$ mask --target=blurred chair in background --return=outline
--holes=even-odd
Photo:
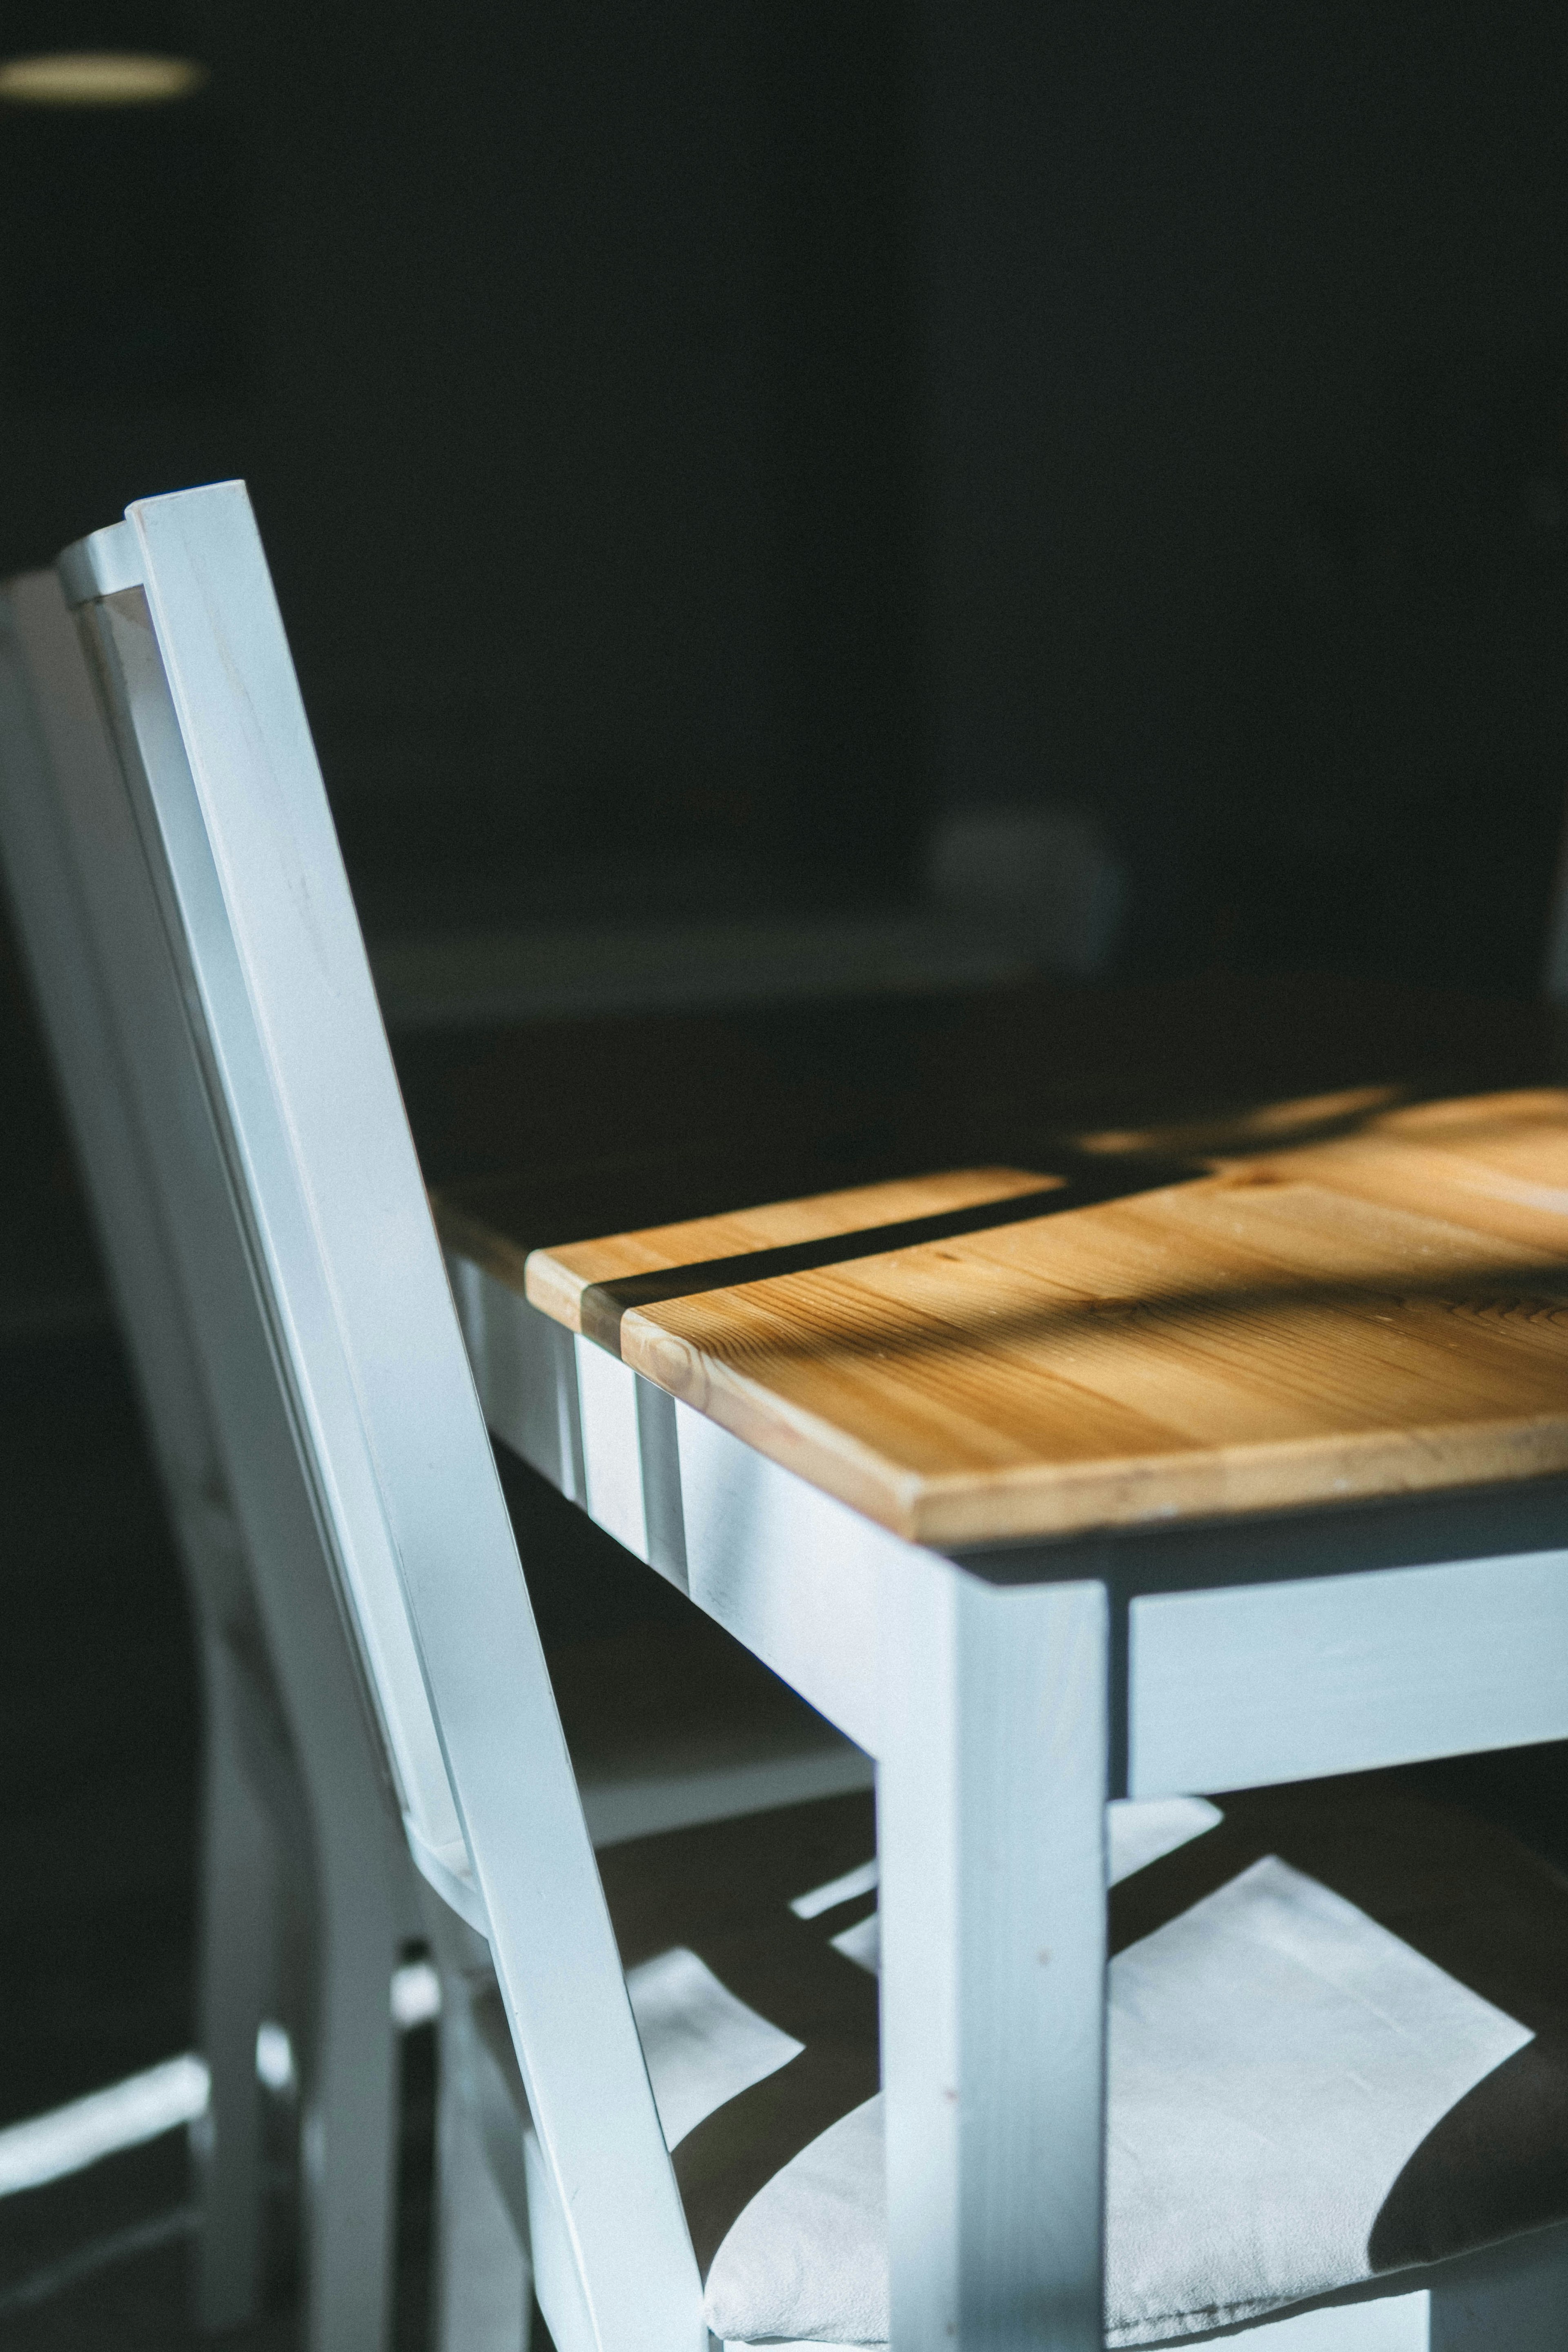
[[[938,821],[926,845],[925,879],[931,902],[952,919],[963,919],[1038,970],[1073,979],[1089,980],[1105,972],[1121,941],[1127,898],[1127,877],[1100,823],[1085,811],[1061,804],[953,810]]]

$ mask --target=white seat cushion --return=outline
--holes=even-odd
[[[1511,1839],[1467,1812],[1433,1803],[1392,1775],[1225,1798],[1113,1813],[1108,2168],[1107,2341],[1126,2346],[1174,2342],[1568,2218],[1568,1886]],[[887,2338],[887,2241],[876,2014],[876,1946],[870,1800],[854,1796],[637,1842],[603,1856],[605,1885],[706,2289],[706,2323],[721,2340],[874,2345]]]
[[[1118,1957],[1110,1969],[1107,2259],[1108,2341],[1127,2346],[1237,2322],[1371,2275],[1368,2242],[1386,2195],[1408,2158],[1458,2099],[1532,2038],[1523,2028],[1315,1881],[1270,1856]],[[888,2336],[886,2207],[880,2097],[860,2105],[792,2159],[745,2207],[719,2249],[708,2274],[705,2318],[720,2336],[882,2343]]]

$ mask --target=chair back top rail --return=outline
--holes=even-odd
[[[596,2338],[605,2347],[690,2345],[700,2330],[698,2278],[505,1506],[456,1318],[278,605],[244,485],[230,483],[133,504],[123,525],[68,553],[62,567],[102,673],[108,712],[226,1170],[229,1215],[247,1258],[254,1296],[386,1717],[418,1835],[442,1850],[441,1788],[422,1755],[409,1654],[415,1652],[460,1832],[471,1860],[541,2152],[578,2264]]]

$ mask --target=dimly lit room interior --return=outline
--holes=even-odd
[[[1545,0],[730,0],[731,4],[444,8],[255,0],[0,0],[0,2344],[21,2352],[664,2350],[684,2238],[646,2334],[584,2231],[561,2285],[571,2135],[520,1986],[566,1969],[545,1951],[548,1893],[515,1958],[437,1642],[408,1601],[468,1909],[418,1848],[386,1944],[390,2187],[330,2302],[318,2187],[335,2147],[321,1950],[332,1943],[322,1806],[272,1602],[244,1603],[245,1641],[208,1617],[139,1297],[117,1223],[118,1154],[68,1025],[72,974],[91,962],[247,1554],[268,1474],[242,1461],[221,1335],[162,1145],[153,1016],[115,981],[117,946],[56,929],[3,805],[21,793],[6,647],[71,544],[62,642],[170,941],[334,1666],[398,1874],[417,1811],[257,1150],[131,688],[127,600],[142,599],[264,1056],[263,887],[225,857],[157,508],[169,494],[243,482],[269,572],[689,2227],[707,2283],[686,2344],[893,2342],[900,2352],[1260,2336],[1280,2352],[1531,2352],[1568,2341],[1568,1366],[1558,1365],[1568,1200],[1568,13]],[[942,1821],[903,1882],[965,1888],[1058,1832],[944,1696],[839,1697],[839,1652],[796,1675],[795,1629],[895,1574],[845,1536],[843,1583],[800,1584],[773,1555],[818,1543],[772,1486],[723,1507],[750,1534],[705,1569],[692,1428],[953,1580],[1017,1609],[1068,1592],[1110,1594],[1094,1820],[1103,1805],[1206,1808],[1127,1864],[1111,1902],[1106,2295],[1099,2189],[1070,2294],[1066,2223],[1028,2272],[1027,2315],[974,2283],[1006,2250],[973,2215],[1047,2194],[1049,2162],[979,2141],[1024,1999],[952,1923],[949,2005],[963,2121],[933,2157],[921,2271],[912,2158],[923,1894],[893,1895],[917,1817]],[[1398,2144],[1350,2265],[1163,2304],[1117,2255],[1118,1971],[1254,1871],[1314,1885],[1503,2035]],[[859,2331],[754,2317],[725,2333],[715,2284],[763,2193],[714,2220],[718,2154],[681,2164],[643,2004],[675,1948],[802,2057],[755,2062],[681,2147],[817,2058],[820,2030],[854,2096],[811,2110],[841,2132],[885,2083],[880,2303]],[[316,1827],[264,1842],[248,2269],[226,2285],[215,2219],[226,2131],[208,2040],[223,1825],[213,1796],[227,1663],[253,1637],[283,1774]],[[1166,1683],[1191,1694],[1232,1633],[1161,1632],[1181,1600],[1447,1580],[1410,1623],[1260,1632],[1226,1686],[1320,1692],[1315,1660],[1425,1662],[1367,1668],[1370,1728],[1285,1741],[1159,1730]],[[751,1874],[780,1913],[840,1928],[806,2008],[647,1926],[661,1855],[696,1902]],[[464,2236],[469,2192],[446,2137],[470,2043],[527,2148],[531,2273],[512,2221]],[[1182,1236],[1297,1197],[1352,1205],[1195,1270]],[[1447,2224],[1410,2217],[1446,2119],[1479,2113]],[[370,1374],[350,1378],[411,1595]],[[963,1310],[924,1254],[992,1238]],[[316,1199],[306,1119],[268,1060],[302,1199]],[[1005,1255],[1089,1234],[1073,1315],[1061,1266]],[[879,1857],[889,1954],[879,2026],[868,1912]],[[918,1611],[887,1608],[877,1658],[914,1660]],[[636,1493],[627,1503],[595,1415],[623,1412]],[[471,2150],[474,2213],[525,2192]],[[1493,2263],[1458,2321],[1444,2263]]]

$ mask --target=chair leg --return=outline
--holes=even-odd
[[[438,2051],[435,2253],[431,2314],[433,2352],[528,2352],[532,2301],[532,2271],[526,2238],[526,2191],[514,2212],[498,2179],[487,2137],[480,2078],[480,2052],[470,2008],[475,1988],[492,1980],[489,1950],[483,1940],[421,1883],[416,1888],[424,1927],[441,1982]]]
[[[260,2306],[264,2250],[263,2114],[256,2063],[258,2028],[267,2013],[279,1958],[281,1870],[275,1833],[240,1761],[230,1668],[216,1641],[204,1643],[206,1726],[201,1850],[200,2041],[210,2072],[210,2105],[192,2135],[201,2219],[194,2285],[195,2321],[205,2330],[235,2327],[255,2317]]]
[[[390,2007],[390,1987],[403,1923],[395,1907],[395,1879],[381,1840],[371,1838],[367,1853],[326,1855],[321,1881],[314,1966],[312,2032],[306,2067],[302,2140],[307,2352],[385,2352],[391,2337],[398,2113],[398,2055]]]
[[[471,2070],[472,2059],[461,1979],[444,1974],[438,2061],[436,2242],[432,2322],[434,2352],[528,2352],[531,2299],[531,2268],[487,2157]]]

